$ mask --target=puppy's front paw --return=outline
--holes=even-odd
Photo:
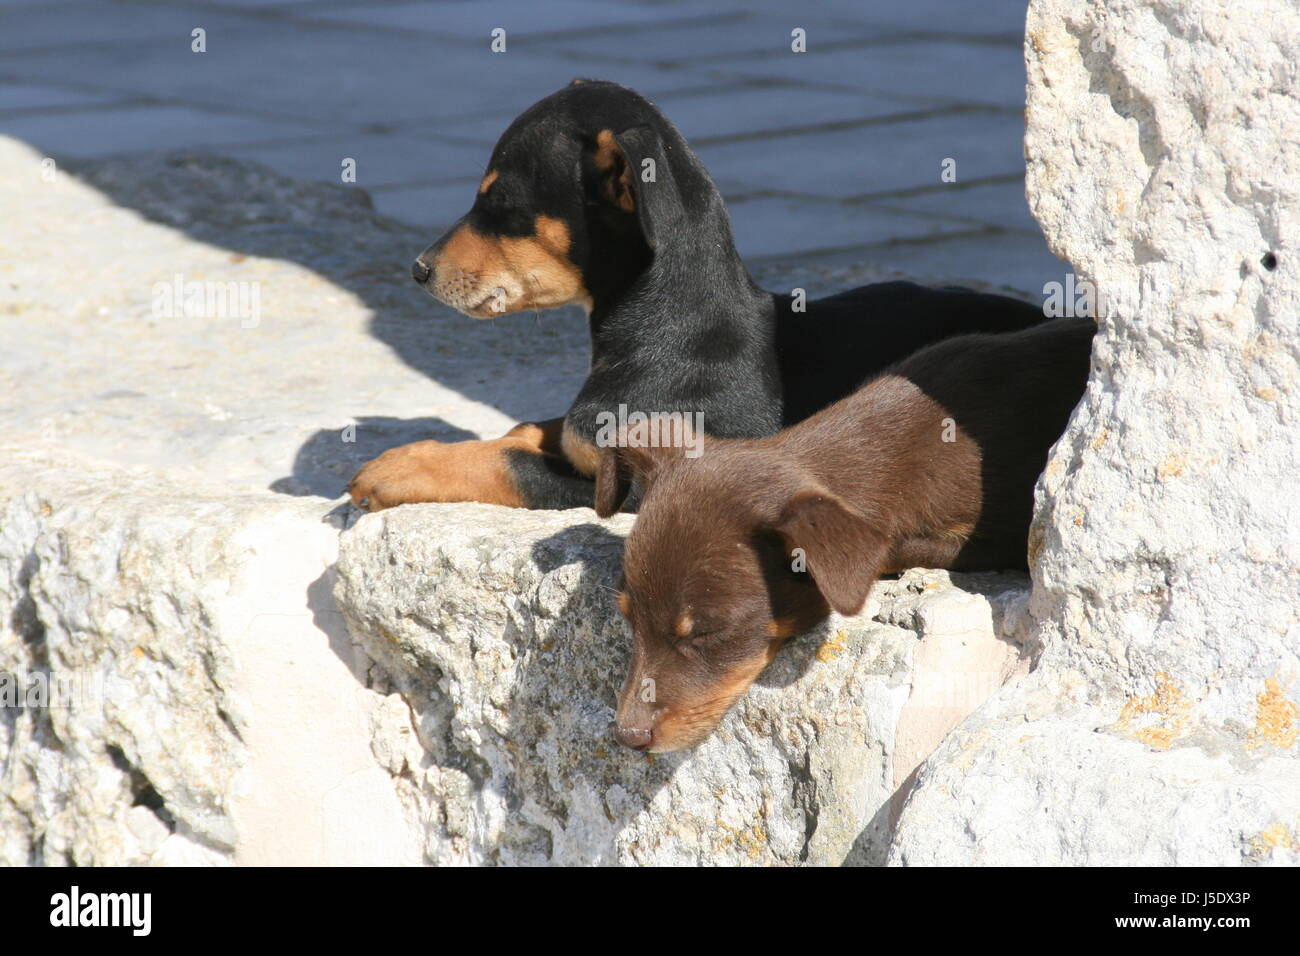
[[[509,477],[505,452],[517,442],[499,439],[491,441],[473,441],[450,443],[428,440],[400,446],[384,453],[361,468],[347,488],[355,507],[372,512],[408,503],[476,501],[520,507],[519,495]]]
[[[362,510],[377,511],[403,504],[445,500],[439,496],[440,489],[439,464],[446,456],[443,451],[449,446],[437,441],[428,440],[408,444],[391,449],[364,465],[348,485],[348,491],[354,505]]]

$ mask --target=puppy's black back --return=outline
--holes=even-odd
[[[905,281],[892,281],[856,288],[807,303],[807,312],[794,312],[790,295],[776,295],[776,346],[784,395],[782,418],[784,426],[794,424],[854,391],[862,383],[920,349],[952,336],[970,333],[1016,331],[1044,322],[1042,309],[1012,298],[956,287],[932,288]]]

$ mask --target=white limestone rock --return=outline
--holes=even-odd
[[[508,366],[522,369],[521,393],[563,387],[565,373],[580,377],[583,328],[558,323],[524,352],[509,342],[496,349],[485,327],[464,329],[468,349],[414,349],[416,334],[432,335],[459,318],[413,294],[402,300],[388,274],[426,238],[372,213],[364,195],[328,185],[293,182],[252,164],[195,156],[86,163],[48,178],[39,153],[0,137],[0,338],[0,698],[18,684],[33,706],[0,706],[0,862],[8,864],[410,863],[421,857],[389,774],[372,756],[372,726],[387,704],[356,677],[364,672],[329,595],[338,527],[322,520],[352,469],[382,446],[431,433],[454,437],[507,427],[512,417],[474,397],[477,378]],[[157,314],[154,288],[180,274],[187,281],[234,282],[260,290],[260,321],[247,327],[236,314]]]
[[[30,465],[0,471],[0,672],[22,681],[24,706],[0,708],[0,861],[11,864],[411,863],[420,859],[390,777],[371,755],[371,714],[384,702],[357,680],[351,646],[328,594],[337,530],[320,520],[319,505],[264,494],[212,496],[110,471],[58,472]]]

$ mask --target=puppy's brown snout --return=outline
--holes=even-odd
[[[615,735],[619,743],[634,750],[641,751],[647,750],[653,742],[653,730],[648,727],[640,727],[620,724],[616,726]]]
[[[413,263],[411,272],[414,279],[418,284],[423,285],[426,283],[431,275],[431,270],[419,257]]]

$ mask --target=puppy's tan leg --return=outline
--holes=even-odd
[[[374,511],[409,503],[473,501],[525,508],[562,508],[591,503],[591,485],[576,475],[561,453],[562,418],[540,423],[526,423],[513,427],[505,436],[492,440],[447,443],[430,440],[395,447],[363,466],[347,487],[353,502],[359,508]]]

